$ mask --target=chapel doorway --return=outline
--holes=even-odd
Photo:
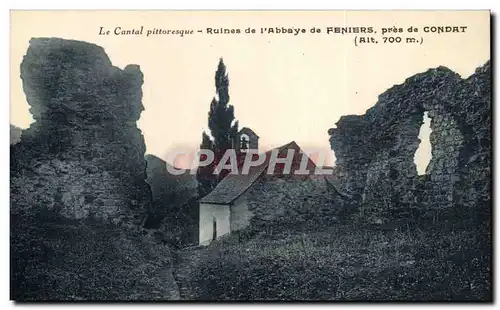
[[[215,241],[217,238],[217,222],[215,216],[213,219],[213,230],[212,241]]]

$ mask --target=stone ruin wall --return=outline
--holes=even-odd
[[[352,115],[344,116],[336,123],[337,127],[329,130],[331,146],[336,155],[342,189],[355,197],[367,208],[382,210],[420,206],[445,208],[460,205],[473,206],[487,202],[491,199],[490,168],[491,162],[491,70],[489,60],[485,65],[477,69],[473,75],[465,80],[447,68],[441,67],[410,77],[403,84],[394,86],[378,97],[379,101],[362,116]],[[431,130],[430,141],[432,148],[432,156],[425,175],[418,177],[414,157],[420,142],[418,137],[425,110],[431,119]]]
[[[150,189],[145,180],[145,145],[143,137],[136,124],[143,109],[142,94],[143,75],[138,65],[129,65],[123,70],[113,66],[103,48],[84,42],[54,38],[35,38],[30,41],[30,45],[21,65],[21,76],[30,111],[35,121],[29,128],[23,131],[20,142],[11,148],[11,202],[13,210],[36,207],[56,210],[65,217],[79,219],[91,217],[116,223],[137,224],[141,222],[150,204],[151,196]]]

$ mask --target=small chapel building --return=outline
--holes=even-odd
[[[252,199],[249,189],[260,180],[265,180],[270,177],[267,172],[270,164],[271,154],[272,150],[265,153],[265,161],[260,165],[251,167],[248,174],[229,174],[208,194],[200,200],[199,213],[199,245],[207,245],[221,236],[237,231],[249,226],[251,220],[254,215],[249,207],[249,200]],[[287,150],[294,149],[294,156],[292,162],[291,174],[298,169],[302,160],[302,156],[307,156],[294,141],[275,149],[278,154],[278,158],[286,158]],[[239,141],[245,143],[248,138],[248,149],[258,149],[258,136],[250,129],[245,127],[239,132]],[[271,177],[280,177],[283,173],[284,164],[276,164],[274,173]],[[307,169],[313,172],[316,167],[314,163],[307,157]]]

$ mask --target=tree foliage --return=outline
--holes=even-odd
[[[200,167],[197,172],[198,188],[199,195],[203,196],[210,192],[215,187],[225,174],[224,172],[218,175],[213,174],[215,167],[225,152],[233,147],[238,129],[238,123],[235,119],[234,114],[234,107],[229,103],[230,99],[229,90],[229,79],[226,71],[226,67],[221,57],[215,75],[216,97],[213,98],[210,105],[210,109],[208,113],[208,125],[212,138],[203,131],[202,138],[202,142],[199,149],[206,149],[211,150],[216,154],[212,165],[204,167]],[[199,159],[204,161],[204,158]]]

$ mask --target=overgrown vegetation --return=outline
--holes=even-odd
[[[106,225],[95,221],[79,221],[62,218],[56,213],[41,207],[23,211],[13,207],[11,214],[11,298],[18,301],[43,300],[59,301],[66,300],[159,300],[175,298],[178,293],[172,276],[170,251],[166,246],[140,231],[132,232],[111,224]]]
[[[168,172],[168,163],[153,155],[146,155],[145,157],[148,163],[147,168],[147,181],[151,188],[153,197],[152,202],[152,206],[148,212],[148,216],[144,222],[144,227],[148,229],[159,229],[158,234],[163,242],[173,247],[179,247],[191,244],[198,240],[198,202],[196,190],[197,185],[194,176],[188,173],[178,175],[174,175]]]
[[[258,233],[248,233],[245,240],[239,235],[231,235],[202,249],[180,253],[181,259],[188,260],[195,254],[204,258],[190,261],[199,265],[189,265],[190,274],[189,297],[204,300],[407,300],[491,300],[491,242],[489,222],[479,223],[452,223],[447,220],[421,227],[407,226],[362,225],[358,223],[338,224],[316,231],[284,230],[277,227]]]
[[[169,210],[170,213],[166,214],[158,231],[162,241],[173,248],[180,248],[194,245],[198,243],[199,229],[199,201],[198,197],[193,197],[188,201],[181,205],[172,205]]]

